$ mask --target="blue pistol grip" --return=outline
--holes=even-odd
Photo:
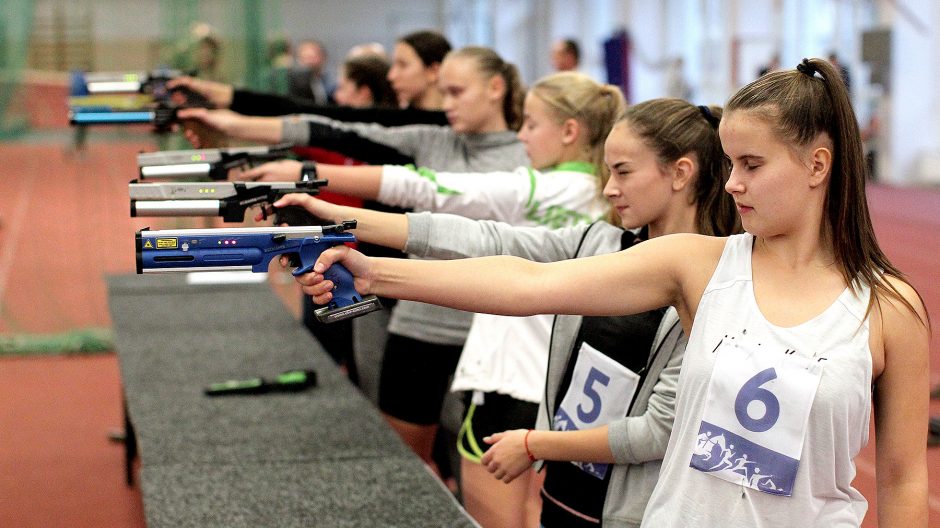
[[[315,310],[315,315],[320,322],[327,323],[339,321],[358,316],[381,309],[381,305],[374,295],[364,297],[354,288],[354,276],[341,264],[335,263],[324,274],[324,278],[331,281],[335,287],[332,292],[333,297],[326,307]],[[299,249],[300,266],[291,273],[295,276],[310,272],[319,256],[325,248],[344,242],[356,240],[350,235],[341,235],[325,240],[304,239]]]
[[[332,281],[334,285],[332,306],[334,304],[338,307],[344,307],[362,300],[362,296],[354,289],[354,277],[342,264],[336,263],[329,268],[324,275],[324,279]],[[316,261],[324,250],[341,242],[335,241],[305,239],[299,247],[300,265],[291,274],[297,276],[311,272]]]
[[[331,281],[334,285],[333,294],[333,298],[330,304],[339,307],[344,307],[352,304],[361,301],[362,297],[354,287],[354,277],[342,264],[336,263],[329,268],[324,275],[324,278]]]

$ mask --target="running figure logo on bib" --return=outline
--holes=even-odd
[[[725,335],[712,352],[717,354],[711,377],[700,427],[690,462],[691,467],[722,479],[770,494],[790,497],[798,468],[809,415],[822,372],[822,360],[802,356],[792,349],[776,350],[761,346],[759,336],[750,335],[745,330],[734,336]]]
[[[564,397],[554,418],[553,429],[560,431],[581,430],[605,425],[625,416],[630,406],[639,383],[640,376],[584,342],[579,351],[569,388]],[[605,478],[609,465],[604,463],[571,462],[582,470],[599,479]]]

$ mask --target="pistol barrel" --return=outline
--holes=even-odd
[[[220,216],[222,205],[220,200],[135,200],[131,199],[131,217],[167,217],[190,216]]]

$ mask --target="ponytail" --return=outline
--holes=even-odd
[[[903,275],[888,259],[878,245],[871,222],[865,191],[867,172],[858,123],[841,73],[825,59],[803,59],[796,69],[772,72],[743,87],[727,103],[727,112],[746,112],[765,121],[782,141],[800,147],[807,146],[824,132],[833,143],[832,162],[824,208],[823,230],[846,283],[855,289],[860,281],[869,284],[874,292],[886,295],[899,301],[917,316],[917,311],[884,276],[892,276],[903,280]],[[875,301],[876,295],[872,295],[869,310]]]
[[[503,102],[503,111],[506,122],[509,129],[517,131],[521,128],[523,119],[523,108],[526,91],[523,84],[517,67],[513,63],[504,62],[502,70],[500,73],[506,85],[506,92]]]
[[[498,75],[503,79],[505,86],[505,92],[502,107],[503,115],[509,129],[518,131],[522,124],[523,106],[525,91],[517,67],[511,63],[504,61],[494,50],[485,47],[469,46],[450,52],[447,57],[453,56],[473,59],[479,71],[488,79]]]

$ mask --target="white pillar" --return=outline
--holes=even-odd
[[[940,9],[933,0],[908,0],[903,4],[909,16],[897,12],[892,18],[892,30],[890,82],[889,92],[890,108],[887,125],[889,155],[879,177],[888,182],[898,184],[910,184],[926,180],[940,184],[940,168],[936,167],[940,159],[940,100],[937,70],[940,66],[940,38],[936,30],[940,17]],[[896,10],[895,2],[882,2],[881,9]]]

